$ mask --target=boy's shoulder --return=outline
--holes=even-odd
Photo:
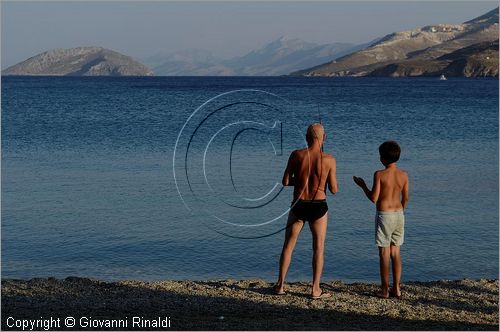
[[[399,173],[407,177],[408,175],[407,171],[398,167],[397,169]]]
[[[390,171],[390,170],[386,168],[384,169],[377,170],[374,172],[374,176],[380,176],[386,173],[389,173]],[[404,176],[408,177],[408,173],[405,170],[398,167],[396,167],[395,170],[397,172],[403,176]]]

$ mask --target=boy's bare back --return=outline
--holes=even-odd
[[[374,174],[374,186],[372,191],[375,197],[376,206],[378,211],[385,211],[390,212],[403,210],[406,206],[408,199],[409,186],[408,185],[408,176],[406,172],[398,168],[395,163],[388,165],[386,169],[377,171]]]
[[[375,204],[378,211],[393,212],[405,209],[409,198],[409,182],[407,173],[401,169],[397,168],[396,163],[391,163],[383,170],[376,171],[374,175],[372,191],[368,189],[364,180],[358,177],[353,177],[354,181],[364,190],[367,197]]]

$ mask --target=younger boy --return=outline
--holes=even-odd
[[[385,166],[385,170],[379,170],[374,173],[373,185],[372,190],[369,190],[364,180],[354,175],[353,179],[356,184],[361,187],[368,198],[375,204],[377,210],[375,220],[376,233],[375,234],[376,243],[379,249],[381,284],[381,291],[378,296],[384,298],[391,296],[401,299],[400,281],[402,269],[402,265],[400,253],[400,247],[403,243],[404,237],[404,211],[409,199],[409,181],[407,173],[397,167],[396,163],[399,159],[401,150],[397,142],[393,141],[387,141],[379,146],[380,161]],[[393,283],[391,291],[389,289],[389,276],[390,260],[392,260]]]

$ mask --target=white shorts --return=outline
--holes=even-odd
[[[388,247],[391,245],[399,246],[403,244],[404,240],[404,215],[403,211],[391,212],[377,211],[375,218],[375,241],[377,246],[382,247]]]

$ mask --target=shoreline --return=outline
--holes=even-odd
[[[2,330],[17,329],[7,325],[7,318],[11,316],[10,325],[15,320],[60,317],[62,322],[66,316],[76,317],[76,327],[65,329],[64,324],[55,330],[146,330],[335,330],[499,330],[498,279],[458,280],[446,280],[422,282],[407,282],[402,284],[403,300],[375,298],[379,286],[375,283],[345,283],[341,281],[322,282],[322,289],[333,294],[331,299],[310,300],[310,282],[294,282],[287,284],[287,295],[282,296],[272,295],[271,288],[273,284],[259,279],[236,280],[178,281],[152,281],[126,280],[115,282],[107,282],[95,279],[72,277],[57,279],[48,277],[26,280],[2,279]],[[132,317],[139,317],[150,322],[168,318],[170,327],[132,327]],[[107,321],[120,320],[128,321],[129,325],[109,328],[97,325]],[[97,326],[91,327],[78,325],[81,317],[92,318]]]

